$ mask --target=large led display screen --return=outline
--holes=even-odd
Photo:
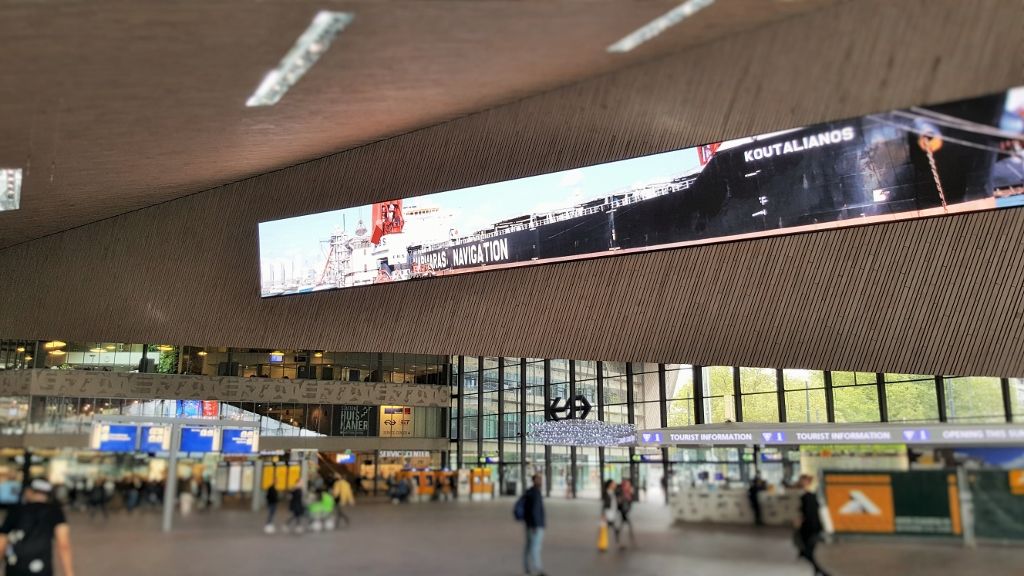
[[[1002,93],[941,105],[905,109],[504,182],[260,223],[261,296],[266,297],[604,256],[1024,205],[1024,87]]]

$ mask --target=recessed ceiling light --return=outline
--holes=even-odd
[[[606,51],[614,53],[624,53],[632,50],[641,44],[652,39],[666,30],[714,3],[715,0],[687,0],[680,5],[636,30],[608,47]]]
[[[276,68],[267,73],[256,90],[246,102],[246,106],[250,107],[275,105],[285,93],[301,79],[329,47],[338,33],[346,27],[354,18],[353,13],[330,11],[319,11],[308,28],[300,35],[295,44],[284,57]]]
[[[7,211],[19,209],[22,180],[22,169],[6,168],[0,168],[0,211]]]

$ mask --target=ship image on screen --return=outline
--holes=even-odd
[[[904,109],[515,180],[259,223],[261,296],[267,297],[730,241],[1024,205],[1024,87],[1001,93],[952,103]]]

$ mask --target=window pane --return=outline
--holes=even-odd
[[[626,381],[625,376],[605,376],[603,383],[603,404],[609,405],[625,403],[627,398],[626,393]]]
[[[1009,382],[1010,402],[1015,421],[1024,420],[1024,378],[1010,378]]]
[[[732,367],[724,366],[712,366],[705,367],[703,376],[705,389],[705,396],[713,396],[734,395]]]
[[[877,383],[876,374],[863,372],[852,372],[832,371],[832,381],[833,387],[873,384]]]
[[[745,422],[779,422],[777,393],[773,392],[769,393],[747,394],[742,395],[742,420]]]
[[[693,372],[691,366],[679,366],[679,370],[666,370],[666,392],[668,400],[679,399],[688,399],[693,398]],[[669,365],[673,367],[679,365]]]
[[[939,417],[936,391],[934,377],[930,377],[926,380],[894,382],[889,382],[888,377],[893,375],[887,375],[886,392],[889,420],[894,422],[903,421],[937,421]]]
[[[866,386],[852,386],[837,388],[833,390],[835,407],[836,422],[842,423],[863,422],[879,422],[880,416],[877,393],[877,388],[874,384]]]
[[[690,398],[684,398],[669,401],[668,406],[668,422],[669,426],[686,426],[695,424],[693,400]]]
[[[704,399],[705,422],[710,423],[720,423],[728,421],[736,422],[735,407],[732,395],[728,395]]]
[[[999,422],[1005,420],[1000,379],[992,377],[944,377],[947,408],[947,417],[949,422],[964,421],[982,421]]]
[[[583,395],[595,408],[597,404],[597,381],[595,380],[576,381],[576,393],[579,395]]]
[[[552,383],[561,382],[569,382],[569,373],[568,360],[560,359],[554,359],[550,361],[550,367],[551,381]]]
[[[819,371],[796,369],[787,369],[783,371],[784,390],[803,390],[807,388],[813,389],[818,388],[824,388],[824,373]]]
[[[636,403],[650,402],[659,400],[659,381],[657,371],[646,373],[634,373],[633,380],[634,395],[633,400]]]
[[[776,370],[769,368],[748,368],[744,367],[740,369],[740,377],[741,393],[745,394],[749,393],[772,392],[776,391]]]
[[[649,402],[645,403],[638,403],[634,405],[634,423],[638,429],[648,429],[661,427],[660,412],[660,404],[657,402]]]
[[[818,423],[827,421],[826,399],[824,389],[817,389],[805,388],[805,389],[786,391],[786,404],[787,422],[804,423]]]
[[[575,363],[575,376],[577,380],[587,380],[596,379],[596,362],[592,361],[585,361],[577,360]]]

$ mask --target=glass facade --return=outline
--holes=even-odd
[[[745,367],[613,362],[555,359],[464,357],[450,358],[452,395],[450,466],[459,467],[489,466],[504,495],[521,492],[525,480],[536,471],[545,474],[548,493],[556,497],[596,497],[603,479],[635,478],[647,498],[663,497],[661,481],[665,475],[692,478],[720,475],[737,478],[756,455],[739,448],[605,448],[546,446],[534,442],[528,434],[533,424],[549,418],[544,406],[582,394],[593,407],[589,417],[611,423],[630,423],[641,429],[728,422],[854,423],[859,422],[1000,422],[1024,417],[1024,379],[1012,379]],[[800,457],[775,450],[765,465],[777,467],[780,478]]]

